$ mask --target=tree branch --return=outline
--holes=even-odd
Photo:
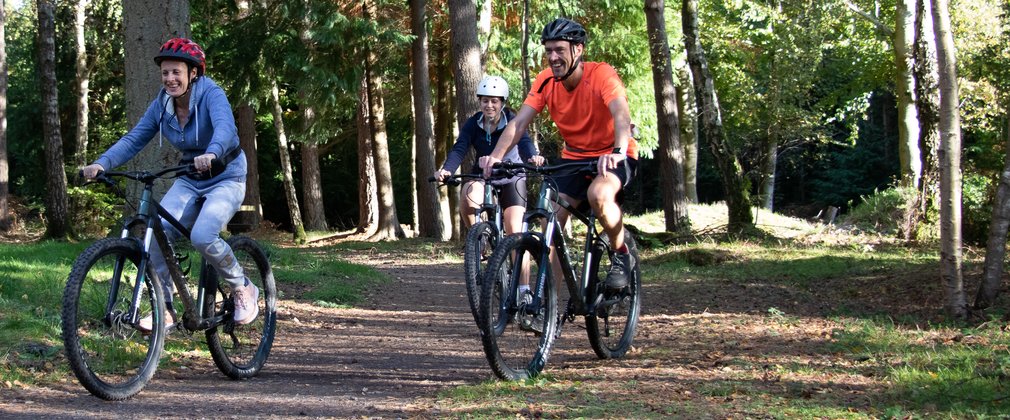
[[[875,16],[863,11],[855,4],[848,0],[843,0],[843,3],[851,10],[874,24],[878,32],[888,38],[892,38],[894,33],[892,28],[879,21]]]

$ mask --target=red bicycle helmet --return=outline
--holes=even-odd
[[[205,54],[202,48],[198,44],[187,38],[173,38],[165,43],[154,58],[155,63],[159,65],[165,59],[171,59],[183,61],[190,64],[198,69],[198,76],[202,76],[205,72],[206,64]]]

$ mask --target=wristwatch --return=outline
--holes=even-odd
[[[622,155],[626,153],[624,149],[619,147],[615,147],[612,152],[612,154],[622,154]]]

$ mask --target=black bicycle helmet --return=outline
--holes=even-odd
[[[583,26],[576,22],[567,18],[559,17],[545,26],[542,33],[541,40],[542,45],[545,41],[558,40],[563,40],[571,42],[573,44],[585,44],[587,40],[587,33]]]

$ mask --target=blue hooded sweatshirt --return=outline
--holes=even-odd
[[[152,102],[136,126],[111,147],[94,162],[109,170],[124,164],[142,150],[160,131],[162,137],[182,152],[184,160],[190,160],[205,153],[213,153],[220,158],[240,145],[232,109],[222,88],[206,76],[201,76],[193,82],[189,106],[190,118],[185,127],[180,127],[175,111],[174,102],[163,87]],[[244,181],[247,167],[244,153],[240,153],[227,167],[223,173],[213,178],[202,181],[189,180],[200,187],[209,186],[224,180]],[[159,148],[163,141],[159,138]]]

